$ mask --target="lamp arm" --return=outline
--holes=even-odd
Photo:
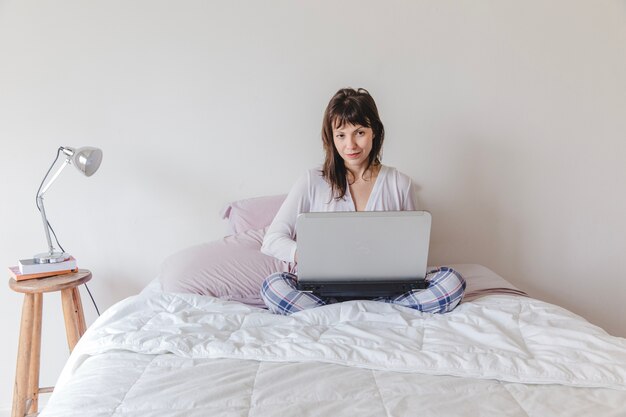
[[[45,194],[52,184],[58,177],[65,167],[70,164],[70,159],[66,158],[63,163],[48,182],[43,189],[40,190],[37,196],[38,199],[43,197],[44,193]]]
[[[66,158],[63,163],[48,182],[43,189],[41,189],[36,198],[38,208],[39,208],[42,218],[45,233],[48,245],[49,254],[54,254],[54,247],[51,240],[49,228],[49,224],[46,217],[44,205],[43,200],[43,196],[58,177],[65,167],[70,164],[70,159]]]
[[[41,214],[45,232],[46,237],[50,254],[54,253],[54,247],[53,247],[50,235],[48,222],[47,219],[43,202],[43,197],[41,196],[37,196],[37,201],[39,209]]]

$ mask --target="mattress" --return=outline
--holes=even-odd
[[[549,416],[626,416],[626,339],[613,337],[570,311],[529,297],[489,270],[479,265],[454,265],[468,280],[467,297],[453,312],[441,315],[421,313],[401,306],[370,301],[353,301],[330,305],[284,317],[245,304],[204,296],[164,293],[153,287],[110,308],[91,326],[75,348],[41,416],[292,416],[409,416]]]

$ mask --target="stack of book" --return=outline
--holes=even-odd
[[[43,264],[37,263],[32,259],[23,259],[18,261],[18,265],[16,266],[9,267],[10,276],[17,281],[36,278],[40,278],[64,274],[78,271],[75,257],[70,257],[68,260],[56,263],[45,263]]]

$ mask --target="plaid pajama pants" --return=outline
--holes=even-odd
[[[426,277],[428,288],[421,290],[413,290],[394,297],[377,298],[376,301],[398,304],[424,312],[433,313],[445,313],[453,310],[462,300],[466,286],[464,278],[456,271],[448,267],[442,267],[429,272]],[[264,280],[261,290],[261,296],[269,310],[277,314],[288,315],[300,311],[336,302],[335,300],[322,298],[308,292],[297,290],[297,276],[290,273],[275,273]]]

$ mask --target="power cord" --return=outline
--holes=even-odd
[[[61,152],[63,148],[59,147],[57,151],[57,154],[55,159],[48,170],[43,179],[37,191],[36,196],[36,204],[37,208],[41,213],[41,209],[37,197],[44,183],[50,172],[58,160]],[[57,244],[63,253],[65,252],[58,239],[49,221],[46,218],[47,225],[52,233],[54,237]],[[98,316],[101,316],[97,305],[86,283],[85,282],[85,286],[97,313]]]
[[[98,316],[100,316],[100,313],[95,301],[86,283],[84,284],[91,299],[96,311]]]

